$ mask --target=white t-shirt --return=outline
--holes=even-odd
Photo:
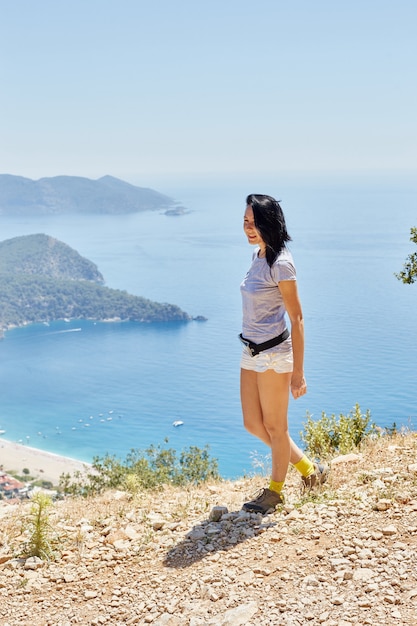
[[[281,334],[286,329],[285,309],[278,283],[281,281],[296,280],[296,272],[292,256],[288,249],[284,248],[270,269],[265,257],[258,258],[259,249],[254,252],[251,266],[241,284],[243,318],[242,327],[242,333],[243,337],[258,344],[269,340]],[[288,350],[290,339],[281,344],[283,349]],[[269,350],[277,350],[278,346]]]

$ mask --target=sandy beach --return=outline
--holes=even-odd
[[[51,481],[54,485],[58,485],[60,476],[64,473],[68,473],[72,474],[78,470],[83,470],[88,464],[78,460],[58,455],[24,445],[8,441],[4,439],[0,438],[0,467],[7,472],[11,472],[22,475],[24,467],[29,470],[31,476],[44,480]]]

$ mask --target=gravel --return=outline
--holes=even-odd
[[[267,516],[243,512],[240,507],[266,481],[260,476],[184,489],[170,488],[133,497],[124,492],[110,492],[91,500],[69,499],[54,504],[51,516],[51,531],[59,539],[55,559],[47,562],[35,557],[25,558],[21,555],[26,538],[21,522],[28,513],[29,503],[16,506],[1,504],[0,557],[0,626],[46,626],[151,624],[155,626],[296,626],[417,625],[417,436],[410,434],[376,440],[360,453],[334,459],[329,480],[319,493],[301,497],[298,474],[291,469],[287,482],[285,507]]]

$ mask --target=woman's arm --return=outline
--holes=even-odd
[[[291,334],[294,362],[291,383],[291,391],[294,398],[298,398],[307,392],[306,382],[304,376],[304,324],[301,303],[299,298],[297,284],[295,280],[293,281],[279,281],[279,288],[283,298],[284,304],[291,323]]]

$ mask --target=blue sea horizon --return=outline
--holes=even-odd
[[[42,232],[60,239],[97,264],[109,286],[157,301],[175,303],[191,315],[204,315],[208,321],[177,324],[96,323],[89,321],[56,322],[8,330],[0,344],[0,430],[5,430],[4,438],[87,462],[108,453],[123,459],[130,450],[160,444],[180,450],[190,446],[209,447],[211,456],[219,460],[220,473],[227,479],[256,471],[256,460],[266,458],[269,450],[243,430],[239,398],[239,364],[241,347],[237,339],[241,318],[239,285],[249,265],[252,251],[243,234],[242,222],[245,194],[259,188],[254,180],[248,190],[248,181],[230,186],[177,190],[176,195],[191,211],[177,218],[158,212],[121,216],[83,216],[1,217],[2,238]],[[297,442],[308,412],[319,419],[322,412],[348,414],[358,402],[363,412],[370,410],[372,420],[383,428],[395,424],[414,430],[417,420],[415,377],[417,338],[415,309],[416,287],[402,284],[395,277],[412,249],[408,234],[417,221],[416,185],[362,180],[351,185],[342,181],[326,186],[291,180],[262,186],[261,190],[281,198],[290,231],[306,325],[306,376],[309,388],[307,396],[289,404],[290,433]],[[172,426],[177,419],[184,423],[179,427]]]

